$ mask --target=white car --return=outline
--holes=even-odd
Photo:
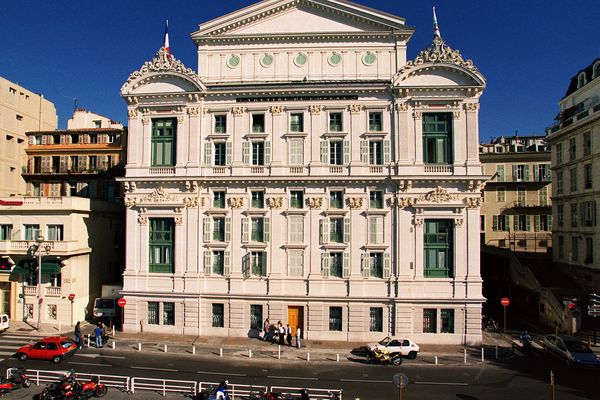
[[[420,349],[418,345],[412,341],[408,339],[395,337],[387,337],[377,343],[371,343],[366,346],[372,351],[375,347],[381,350],[386,350],[390,353],[401,353],[403,357],[411,359],[415,359]]]

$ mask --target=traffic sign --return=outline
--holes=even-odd
[[[117,304],[118,306],[123,307],[126,305],[126,299],[124,298],[120,298],[119,300],[118,298]]]
[[[76,294],[72,293],[68,295],[68,299],[71,301],[73,301],[75,297],[75,295]]]
[[[408,376],[402,373],[397,373],[393,375],[393,381],[396,386],[400,388],[404,388],[408,386]]]
[[[507,307],[510,303],[510,302],[509,298],[505,297],[501,299],[501,305],[505,307]]]

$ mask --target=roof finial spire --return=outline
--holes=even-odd
[[[438,24],[435,10],[435,6],[433,6],[433,20],[434,38],[438,36],[441,40],[441,35]]]

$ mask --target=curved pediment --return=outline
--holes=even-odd
[[[169,93],[179,93],[205,91],[205,87],[196,73],[190,68],[185,67],[183,63],[170,54],[162,47],[155,55],[153,59],[147,62],[138,70],[132,73],[121,89],[121,95]]]

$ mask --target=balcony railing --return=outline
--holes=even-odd
[[[44,292],[44,296],[49,297],[60,297],[62,294],[62,288],[54,286],[48,286],[42,285]],[[33,286],[25,285],[23,287],[23,292],[25,296],[37,296],[37,285]]]
[[[600,98],[587,99],[580,103],[568,109],[564,110],[561,114],[559,121],[546,128],[547,135],[554,133],[560,129],[571,125],[582,120],[595,113],[600,112]]]
[[[289,173],[294,174],[300,174],[304,173],[304,167],[290,167],[289,169]]]
[[[425,165],[424,168],[424,172],[427,173],[431,173],[440,174],[438,173],[452,174],[454,169],[452,165]]]
[[[150,175],[171,175],[175,174],[175,168],[173,167],[151,167],[148,171]]]
[[[344,167],[339,166],[331,166],[330,165],[329,170],[330,173],[339,174],[344,172]]]

